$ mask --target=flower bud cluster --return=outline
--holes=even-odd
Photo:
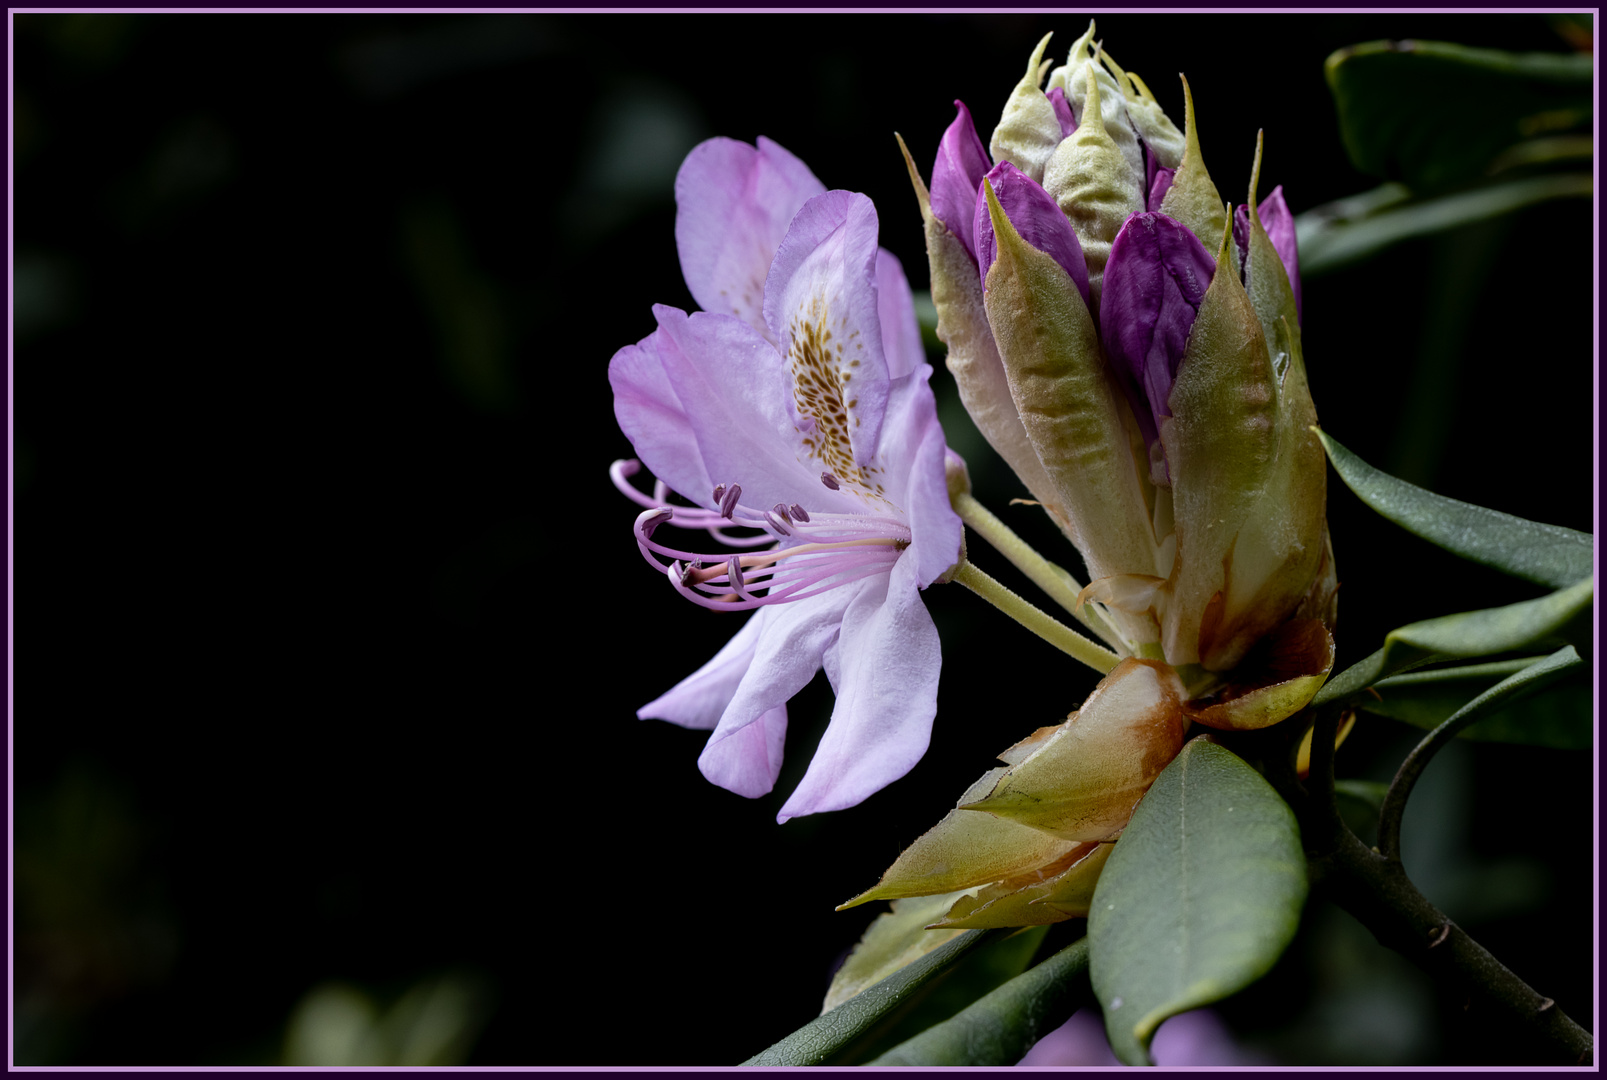
[[[1179,131],[1142,80],[1103,52],[1090,27],[1053,72],[1040,41],[985,150],[964,104],[942,139],[928,192],[911,165],[926,224],[934,304],[963,402],[984,435],[1081,552],[1091,581],[1082,599],[1101,605],[1128,652],[1204,673],[1230,673],[1267,636],[1297,617],[1331,622],[1334,578],[1325,520],[1325,465],[1301,352],[1299,287],[1292,218],[1279,187],[1258,203],[1259,144],[1245,204],[1233,209],[1223,203],[1202,159],[1187,82],[1185,127]]]
[[[876,887],[845,904],[964,891],[937,927],[999,927],[1041,924],[1087,915],[1104,861],[1148,788],[1180,751],[1191,723],[1226,730],[1265,728],[1300,711],[1320,687],[1332,665],[1335,576],[1325,517],[1325,465],[1301,351],[1299,285],[1292,219],[1280,188],[1258,203],[1259,139],[1244,206],[1224,205],[1202,159],[1187,81],[1185,127],[1179,131],[1138,76],[1123,70],[1093,40],[1093,25],[1052,73],[1040,41],[985,150],[964,104],[943,138],[928,191],[905,152],[925,220],[933,299],[962,401],[983,434],[1079,550],[1091,577],[1078,602],[1096,604],[1127,656],[1064,723],[1041,729],[999,756],[1006,766],[986,773],[947,816],[902,854]]]

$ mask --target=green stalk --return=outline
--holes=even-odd
[[[1077,605],[1076,598],[1083,587],[1070,574],[1047,560],[969,493],[958,493],[951,498],[951,504],[964,523],[999,552],[1062,607],[1123,656],[1129,652],[1119,636],[1092,605]]]
[[[1121,657],[1074,631],[1023,599],[1005,586],[967,561],[962,561],[951,579],[963,585],[1048,642],[1102,674],[1107,674],[1121,661]]]

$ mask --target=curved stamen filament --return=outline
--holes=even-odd
[[[829,566],[819,562],[773,567],[751,576],[739,570],[740,587],[730,579],[728,564],[686,570],[676,561],[665,570],[676,590],[692,602],[714,610],[747,610],[761,606],[805,599],[858,580],[886,572],[897,555],[895,550],[885,546],[877,551],[829,560]],[[752,593],[755,588],[767,589],[764,596]]]
[[[644,510],[636,517],[637,546],[647,563],[666,575],[678,592],[698,605],[719,610],[744,610],[811,597],[852,582],[886,572],[912,540],[907,522],[893,516],[810,512],[797,503],[780,503],[765,511],[740,504],[741,486],[720,484],[711,493],[714,509],[673,505],[660,498],[650,499],[629,481],[641,469],[637,460],[614,461],[609,473],[616,487]],[[655,538],[656,531],[664,525],[703,530],[726,545],[741,549],[775,544],[769,551],[746,554],[711,554],[672,547]],[[723,530],[732,526],[760,530],[755,536],[733,536]],[[654,485],[655,498],[670,494],[661,480]]]

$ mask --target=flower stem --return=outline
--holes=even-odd
[[[951,504],[964,523],[996,549],[1061,606],[1123,656],[1129,651],[1116,633],[1092,605],[1077,605],[1076,598],[1082,587],[1070,574],[1047,560],[969,493],[958,493],[951,498]]]
[[[1025,600],[968,561],[962,561],[952,578],[995,606],[1022,625],[1053,645],[1102,674],[1107,674],[1121,661],[1121,657],[1074,631]]]

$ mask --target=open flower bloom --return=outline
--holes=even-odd
[[[991,138],[991,163],[963,105],[942,142],[929,193],[910,166],[925,218],[934,303],[962,400],[981,431],[1083,555],[1090,582],[1081,599],[1099,605],[1124,654],[1166,660],[1195,688],[1220,681],[1284,632],[1284,649],[1316,640],[1306,629],[1283,630],[1293,620],[1333,621],[1334,566],[1325,523],[1325,465],[1303,363],[1293,223],[1280,188],[1258,203],[1259,143],[1245,206],[1225,208],[1203,163],[1186,82],[1187,123],[1180,133],[1141,81],[1093,45],[1093,25],[1052,73],[1040,41]],[[1307,674],[1327,669],[1320,650],[1308,657]]]
[[[895,257],[879,249],[876,210],[865,195],[825,189],[798,159],[762,137],[757,147],[721,138],[694,148],[677,176],[677,237],[684,274],[701,313],[656,306],[657,331],[613,356],[609,372],[618,423],[658,482],[651,497],[628,483],[635,463],[615,464],[615,483],[644,508],[635,525],[642,555],[691,601],[720,611],[757,610],[711,662],[637,714],[713,731],[698,764],[710,781],[751,798],[771,791],[780,769],[788,700],[823,666],[837,696],[830,727],[779,819],[854,805],[908,771],[925,752],[935,711],[940,659],[937,631],[918,594],[959,562],[963,530],[948,501],[946,455],[909,288]],[[666,537],[669,526],[708,533],[677,544]],[[671,489],[696,506],[670,503]]]

